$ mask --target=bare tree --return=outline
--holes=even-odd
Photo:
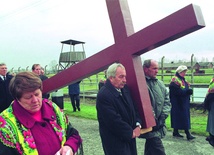
[[[56,65],[58,64],[56,60],[52,60],[49,65],[50,69],[50,70],[52,73],[56,73],[57,72],[56,69]]]

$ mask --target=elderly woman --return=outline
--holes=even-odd
[[[74,155],[77,151],[82,142],[77,130],[72,127],[64,113],[60,109],[57,105],[46,99],[42,100],[42,82],[39,77],[39,76],[34,73],[30,72],[20,72],[11,80],[9,88],[12,95],[15,99],[9,107],[0,114],[0,154],[9,155],[59,155]]]
[[[183,137],[179,132],[178,130],[183,130],[185,131],[187,140],[191,140],[196,138],[190,134],[189,129],[191,128],[190,119],[190,94],[191,96],[193,92],[191,88],[190,90],[190,84],[185,80],[185,76],[187,71],[188,70],[186,66],[182,65],[176,69],[176,73],[174,77],[173,76],[169,87],[170,97],[170,101],[172,105],[171,112],[171,126],[174,130],[173,131],[173,136],[176,137],[183,138]]]
[[[213,124],[214,120],[214,78],[212,78],[209,85],[208,91],[205,98],[204,103],[205,110],[209,111],[208,112],[207,126],[206,130],[209,134],[209,135],[206,139],[209,143],[210,145],[214,147],[214,122]]]

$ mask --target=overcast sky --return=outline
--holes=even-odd
[[[50,65],[51,61],[56,60],[58,63],[62,45],[60,42],[65,40],[72,39],[85,42],[84,48],[85,46],[86,57],[91,56],[114,43],[114,40],[108,15],[105,0],[22,0],[16,1],[12,0],[8,0],[1,3],[0,16],[0,62],[5,62],[10,70],[11,68],[18,69],[18,67],[25,68],[29,65],[30,69],[33,63],[39,63],[43,66]],[[210,0],[159,0],[128,0],[129,5],[135,32],[136,32],[188,5],[192,3],[201,7],[206,25],[206,27],[147,53],[141,56],[143,59],[152,58],[159,60],[164,56],[166,60],[190,60],[192,53],[199,61],[202,58],[206,58],[212,62],[214,49],[214,28],[213,7]]]

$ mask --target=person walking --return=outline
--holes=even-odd
[[[70,84],[68,87],[68,91],[70,99],[72,104],[73,110],[73,112],[76,112],[76,110],[80,111],[80,95],[79,97],[80,91],[80,87],[79,85],[81,81],[79,81],[73,84]]]
[[[136,139],[140,134],[141,125],[141,121],[137,112],[134,106],[134,102],[133,101],[127,85],[126,84],[126,72],[125,68],[122,64],[118,63],[114,63],[108,67],[107,72],[107,79],[105,83],[98,92],[96,102],[97,115],[99,126],[99,131],[102,143],[103,149],[105,155],[137,155]]]
[[[156,123],[156,126],[153,127],[152,131],[141,135],[140,138],[145,138],[146,140],[145,144],[144,155],[165,155],[165,149],[164,147],[161,139],[165,137],[166,133],[166,128],[165,121],[168,116],[170,112],[171,105],[169,99],[169,94],[163,82],[157,79],[156,77],[159,69],[158,64],[155,60],[149,59],[144,61],[143,66],[144,72],[149,93],[152,107]]]
[[[7,70],[7,65],[4,63],[0,63],[0,113],[5,110],[5,109],[9,107],[9,106],[13,100],[13,98],[10,93],[9,90],[9,84],[10,82],[13,77]]]
[[[214,78],[212,78],[209,85],[208,91],[205,98],[204,103],[205,112],[207,109],[208,113],[207,126],[206,130],[209,134],[209,135],[206,139],[209,143],[210,145],[214,147]]]
[[[103,85],[104,87],[104,85],[106,81],[106,70],[104,70],[104,77],[101,79],[100,80],[98,84],[98,89],[100,90]]]
[[[196,138],[195,137],[191,135],[190,131],[189,130],[191,129],[190,114],[190,95],[194,94],[193,93],[193,91],[190,87],[190,85],[185,79],[186,72],[188,71],[187,66],[183,65],[180,65],[176,70],[176,72],[174,76],[172,78],[169,87],[170,97],[170,101],[172,105],[171,112],[171,126],[173,129],[173,135],[174,137],[183,138],[183,134],[182,136],[179,132],[179,130],[184,130],[186,135],[187,140],[191,140]]]

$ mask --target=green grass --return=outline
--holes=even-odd
[[[97,114],[96,110],[95,103],[93,104],[85,103],[81,103],[81,111],[73,112],[72,106],[70,101],[65,101],[64,104],[64,110],[67,115],[78,117],[89,119],[97,120]]]
[[[200,110],[191,109],[191,131],[194,135],[195,134],[203,136],[208,136],[208,133],[206,132],[207,118],[207,113],[208,112],[204,113]],[[170,114],[166,121],[166,125],[168,130],[171,131],[172,131],[170,119]],[[180,131],[183,132],[185,131]]]
[[[87,99],[86,98],[86,103],[83,103],[81,99],[81,111],[74,112],[72,111],[72,107],[70,102],[67,98],[64,103],[64,110],[67,115],[77,117],[88,119],[97,120],[97,114],[95,104],[95,100]],[[207,118],[207,113],[203,114],[201,110],[199,110],[191,109],[191,132],[194,134],[204,136],[208,136],[208,133],[206,132]],[[170,120],[170,116],[169,116],[166,121],[166,124],[168,131],[172,131]],[[181,133],[183,132],[182,130]]]

